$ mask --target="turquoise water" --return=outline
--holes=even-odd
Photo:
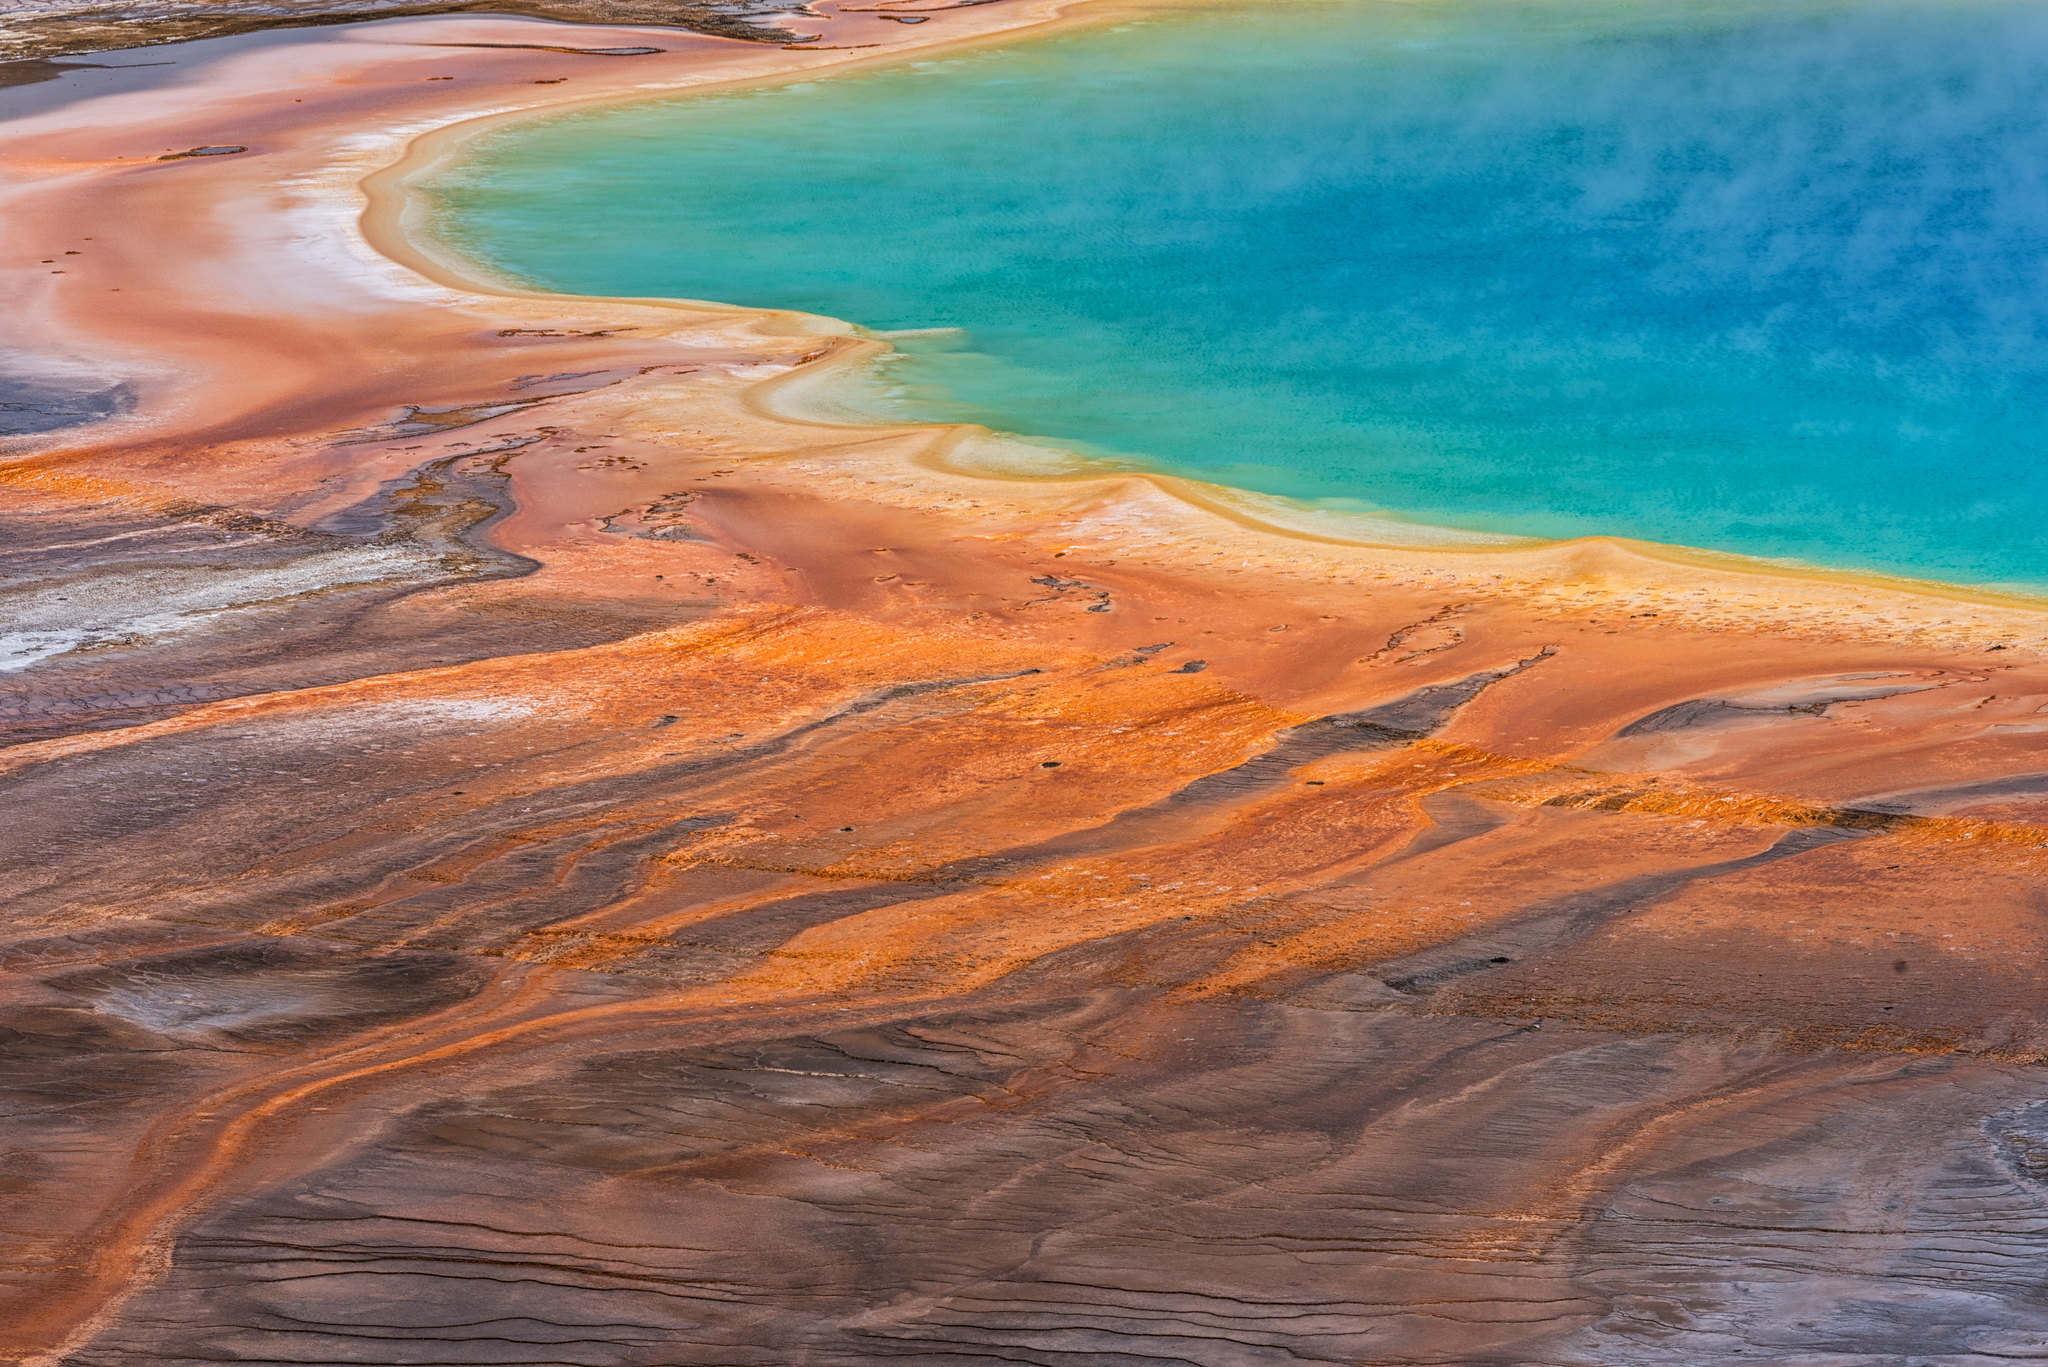
[[[954,57],[776,88],[579,113],[499,133],[435,190],[452,243],[514,275],[561,292],[703,298],[821,312],[880,330],[962,329],[904,343],[900,404],[929,419],[966,418],[1174,473],[1452,527],[1556,537],[1599,533],[1975,583],[2048,583],[2048,9],[1998,0],[1779,0],[1266,0],[1108,25]]]

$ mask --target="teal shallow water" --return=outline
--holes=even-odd
[[[1542,536],[1607,534],[1970,583],[2048,586],[2048,10],[2002,0],[1442,0],[1264,0],[1097,27],[956,57],[736,94],[662,100],[560,117],[497,133],[432,189],[444,238],[500,271],[560,292],[702,298],[823,313],[881,330],[962,329],[904,342],[892,405],[919,418],[975,421],[1162,470],[1302,499],[1389,510],[1418,523]]]

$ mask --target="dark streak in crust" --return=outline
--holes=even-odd
[[[497,43],[474,42],[470,43],[438,43],[431,46],[463,48],[525,50],[554,52],[575,55],[606,56],[631,56],[650,55],[662,52],[663,48],[647,46],[613,47],[609,48],[581,47],[535,44]]]
[[[1451,981],[1540,954],[1554,953],[1589,935],[1615,919],[1645,909],[1698,881],[1724,877],[1778,862],[1845,840],[1859,838],[1861,832],[1822,827],[1791,830],[1759,853],[1697,866],[1629,877],[1605,886],[1533,906],[1523,918],[1472,937],[1456,940],[1377,970],[1388,987],[1409,995],[1424,995]]]

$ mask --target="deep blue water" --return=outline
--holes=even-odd
[[[882,330],[955,327],[960,335],[906,340],[900,403],[931,419],[965,418],[1196,477],[1311,500],[1350,500],[1430,524],[1551,536],[1608,534],[1969,582],[2048,585],[2048,8],[2003,0],[1426,0],[1263,0],[1081,30],[957,57],[743,93],[645,103],[542,121],[496,135],[436,189],[448,239],[506,272],[564,292],[701,298],[811,310]]]

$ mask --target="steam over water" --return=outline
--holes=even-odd
[[[904,340],[890,404],[924,418],[966,418],[1141,464],[1278,494],[1388,509],[1420,523],[1551,536],[1603,533],[1961,581],[2048,585],[2048,9],[1994,0],[1739,3],[1735,0],[1267,0],[1174,14],[804,85],[582,113],[501,133],[439,190],[446,235],[476,256],[541,285],[576,293],[685,296],[811,310],[883,330],[958,328],[960,333]]]

